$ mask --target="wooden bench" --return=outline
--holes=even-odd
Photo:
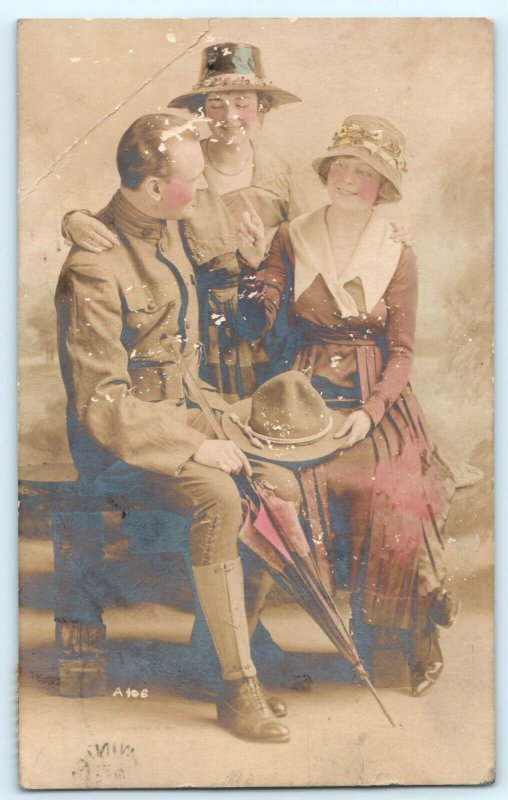
[[[88,484],[75,480],[56,480],[48,481],[21,479],[19,485],[19,510],[37,524],[37,520],[50,520],[56,583],[55,624],[55,641],[58,657],[60,694],[67,696],[89,697],[106,694],[106,627],[103,622],[103,599],[99,577],[104,567],[105,543],[105,514],[116,511],[122,518],[122,532],[129,536],[137,551],[146,553],[161,552],[182,553],[188,574],[192,575],[188,547],[188,533],[189,519],[155,508],[149,497],[142,501],[112,494],[102,495],[91,492]],[[408,689],[410,684],[408,666],[397,637],[387,637],[386,631],[374,630],[365,662],[377,687]],[[146,526],[145,514],[163,516],[166,536],[154,524]]]
[[[106,627],[102,620],[103,604],[100,582],[97,578],[103,570],[105,543],[105,513],[120,512],[123,532],[140,531],[140,512],[158,513],[148,497],[144,503],[122,496],[93,494],[88,484],[77,481],[45,481],[22,479],[19,483],[19,511],[33,522],[50,520],[51,534],[53,540],[56,587],[55,622],[55,640],[58,656],[60,691],[61,695],[86,697],[106,694],[106,666],[105,661]],[[189,520],[164,511],[165,524],[171,535],[158,545],[162,552],[181,552],[191,574],[187,544]],[[153,552],[154,541],[142,543],[137,552]]]

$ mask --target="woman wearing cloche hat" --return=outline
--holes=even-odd
[[[408,382],[413,355],[417,292],[416,259],[411,249],[390,239],[391,225],[375,210],[378,204],[399,201],[406,167],[404,137],[391,122],[373,115],[348,116],[335,134],[327,151],[313,161],[313,167],[328,190],[329,205],[283,224],[272,245],[257,293],[252,290],[256,276],[245,272],[245,284],[250,289],[240,295],[240,316],[247,324],[244,335],[254,338],[267,334],[280,313],[289,315],[297,348],[293,368],[303,371],[330,407],[349,411],[348,417],[334,436],[338,451],[325,462],[327,490],[320,497],[324,506],[339,504],[346,519],[353,621],[357,634],[368,631],[370,637],[404,634],[400,637],[409,642],[406,652],[414,696],[430,687],[444,667],[436,625],[447,626],[454,621],[458,603],[443,587],[446,576],[442,531],[453,489],[450,475],[435,458],[425,418]],[[309,508],[315,501],[316,482],[312,469],[299,471]],[[331,551],[329,562],[333,570],[337,562]],[[289,298],[287,312],[282,299]]]

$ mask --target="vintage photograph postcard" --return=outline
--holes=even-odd
[[[492,160],[493,88],[492,23],[482,18],[326,19],[30,19],[18,21],[19,131],[19,552],[20,557],[19,764],[21,786],[27,789],[468,785],[491,783],[495,778],[492,491]]]

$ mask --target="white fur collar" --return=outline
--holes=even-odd
[[[343,317],[358,316],[359,312],[355,300],[344,288],[345,284],[359,276],[362,282],[367,312],[370,312],[382,297],[396,269],[401,253],[401,245],[388,237],[393,231],[391,225],[374,211],[363,233],[351,259],[338,280],[336,274],[336,269],[325,220],[327,206],[313,212],[301,215],[289,223],[289,232],[295,255],[295,301],[307,289],[317,276],[321,274],[335,299]]]

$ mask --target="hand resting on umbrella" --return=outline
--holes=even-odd
[[[217,469],[219,469],[229,474],[239,474],[243,469],[249,478],[252,474],[252,469],[247,458],[240,448],[230,440],[214,439],[205,439],[194,454],[193,458],[197,463]]]

